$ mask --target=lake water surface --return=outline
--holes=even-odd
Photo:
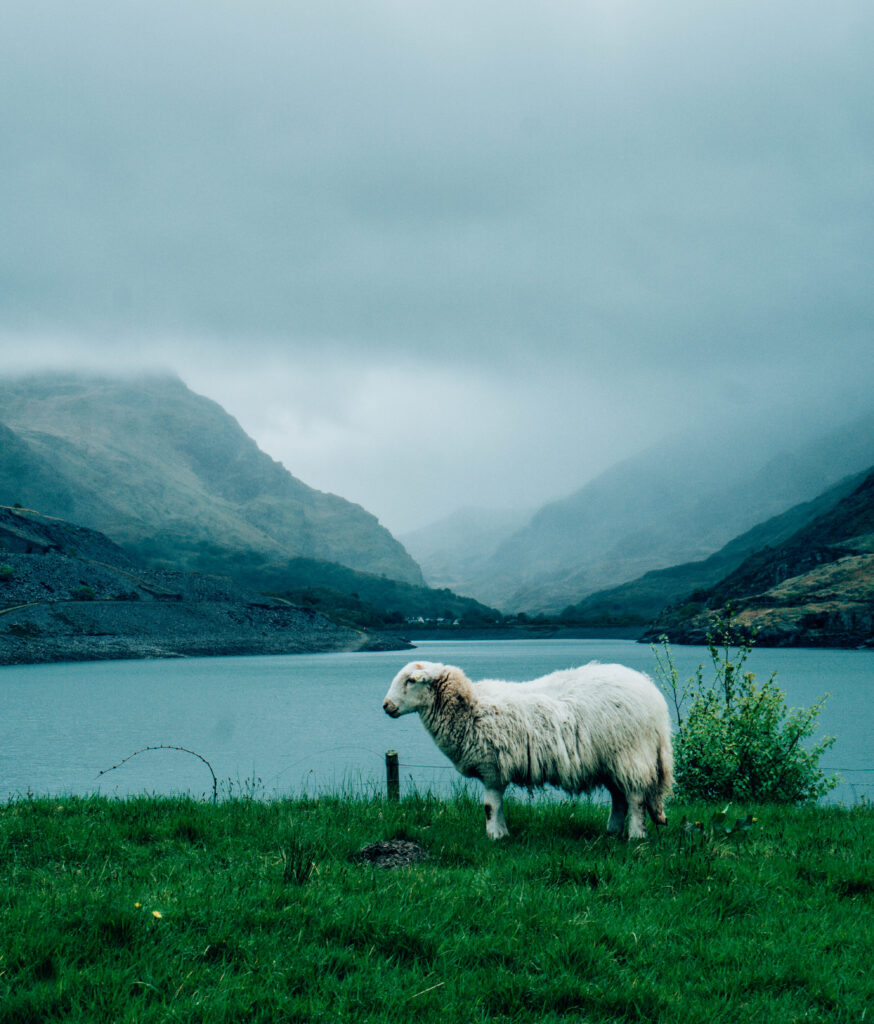
[[[200,753],[215,768],[221,795],[243,791],[259,797],[324,792],[372,793],[384,787],[384,752],[391,747],[400,753],[402,787],[447,792],[462,781],[413,716],[391,721],[380,706],[393,675],[412,658],[458,664],[474,679],[490,676],[521,680],[594,660],[623,663],[655,675],[655,658],[650,648],[627,640],[542,640],[421,642],[416,651],[77,663],[0,667],[0,799],[25,795],[180,793],[211,796],[212,780],[207,766],[190,754],[166,749],[141,753],[116,770],[100,774],[140,748],[164,744],[185,747]],[[762,681],[774,670],[791,706],[808,706],[826,691],[832,695],[819,719],[821,734],[838,736],[822,765],[840,772],[846,780],[830,798],[849,803],[874,796],[874,651],[755,649],[747,665]],[[709,659],[705,648],[675,647],[673,653],[682,681]]]

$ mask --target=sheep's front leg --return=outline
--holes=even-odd
[[[503,802],[504,788],[487,787],[484,796],[484,806],[486,822],[486,831],[488,836],[495,840],[507,837],[509,833],[503,813]]]

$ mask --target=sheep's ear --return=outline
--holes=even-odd
[[[406,676],[410,681],[428,684],[432,682],[439,672],[443,666],[436,666],[429,663],[416,662],[411,665]]]

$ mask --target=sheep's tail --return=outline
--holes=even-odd
[[[645,801],[649,815],[656,824],[665,825],[667,821],[664,810],[664,801],[671,791],[673,783],[673,752],[669,736],[661,738],[657,752],[657,783],[647,795]]]

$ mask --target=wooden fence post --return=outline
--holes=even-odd
[[[399,773],[398,752],[395,750],[388,750],[385,754],[387,782],[387,793],[389,801],[399,801],[400,795]]]

